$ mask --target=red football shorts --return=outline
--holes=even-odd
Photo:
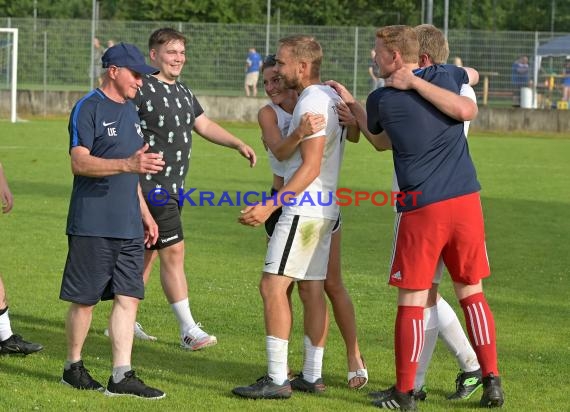
[[[486,250],[483,217],[479,193],[474,193],[434,203],[411,211],[399,213],[396,219],[394,243],[392,255],[389,284],[402,288],[416,290],[430,289],[438,261],[442,257],[453,281],[466,284],[475,284],[491,274]]]

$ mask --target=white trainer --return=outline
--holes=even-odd
[[[141,323],[135,322],[134,329],[134,334],[135,338],[137,338],[141,340],[156,341],[158,337],[152,336],[150,335],[145,332],[140,324]]]
[[[136,322],[134,326],[134,337],[141,340],[156,341],[157,337],[149,335],[145,332],[140,324],[141,323]],[[108,337],[109,335],[109,331],[110,330],[106,329],[104,331],[104,335]]]
[[[201,329],[202,324],[197,323],[184,334],[181,337],[181,348],[188,349],[194,351],[209,347],[217,344],[217,339],[215,336],[207,334],[206,332]]]

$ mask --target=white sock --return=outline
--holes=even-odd
[[[470,372],[481,369],[475,353],[458,319],[456,314],[449,304],[441,297],[437,304],[439,323],[439,335],[444,342],[451,353],[456,357],[460,369],[466,372]]]
[[[425,309],[424,310],[424,318],[425,332],[424,345],[420,356],[415,378],[414,389],[419,391],[425,382],[425,376],[436,345],[438,334],[438,314],[436,305]]]
[[[307,382],[313,383],[322,376],[322,364],[324,352],[324,347],[319,347],[313,346],[311,341],[308,336],[304,336],[304,354],[303,377]]]
[[[0,316],[0,341],[3,341],[11,337],[13,334],[9,317],[8,310],[7,310],[1,315]]]
[[[288,345],[288,341],[272,336],[266,336],[266,347],[268,362],[268,374],[272,379],[275,384],[282,385],[287,379],[287,365]]]
[[[188,298],[172,304],[171,303],[171,307],[179,323],[180,330],[182,335],[185,333],[196,324],[192,316],[190,309],[189,302]]]

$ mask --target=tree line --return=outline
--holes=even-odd
[[[302,0],[271,0],[271,24],[323,26],[347,26],[376,27],[394,24],[416,25],[425,21],[427,0],[313,0],[309,2]],[[449,15],[448,28],[455,29],[570,32],[570,0],[449,0]],[[167,21],[218,23],[264,24],[267,19],[267,0],[98,0],[99,20]],[[92,19],[92,0],[0,0],[0,17],[35,17],[43,19]],[[433,0],[433,25],[443,27],[444,0]]]

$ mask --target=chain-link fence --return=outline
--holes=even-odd
[[[235,96],[242,95],[246,54],[249,47],[254,47],[264,55],[267,44],[270,53],[274,52],[279,38],[290,34],[301,33],[314,35],[322,44],[325,56],[322,68],[322,79],[335,79],[347,85],[359,98],[364,99],[370,90],[368,68],[370,61],[370,51],[374,44],[375,27],[285,26],[271,26],[269,30],[265,25],[164,22],[97,21],[96,34],[104,48],[108,40],[134,43],[146,53],[148,34],[160,27],[174,27],[187,35],[187,62],[181,77],[197,94]],[[87,90],[91,88],[91,20],[66,20],[22,18],[0,18],[0,27],[13,27],[19,29],[18,89],[48,90]],[[513,32],[450,30],[448,36],[450,47],[450,64],[456,56],[461,58],[463,65],[479,69],[483,79],[475,89],[482,97],[485,78],[488,85],[488,104],[507,105],[511,103],[513,62],[521,55],[529,56],[531,80],[536,46],[564,33],[526,32]],[[552,101],[559,99],[561,78],[550,74],[563,72],[564,57],[543,59],[538,83],[539,93],[549,93]],[[6,76],[6,67],[0,67],[0,76]],[[6,81],[0,81],[0,88],[6,88]]]

